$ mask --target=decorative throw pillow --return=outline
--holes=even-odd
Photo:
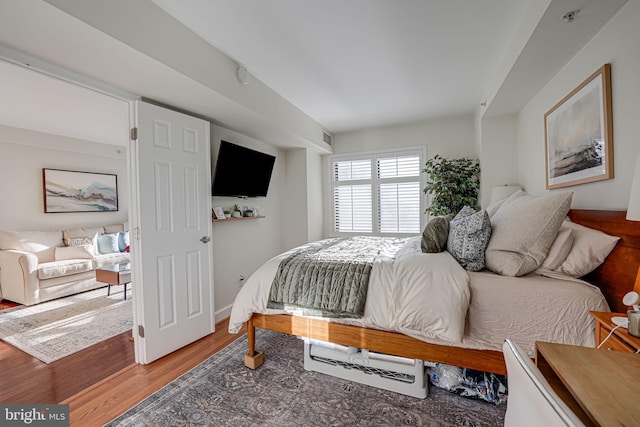
[[[557,270],[555,270],[575,278],[581,277],[596,269],[605,259],[614,248],[620,238],[616,236],[612,236],[598,230],[595,230],[567,220],[563,224],[563,228],[566,227],[572,230],[574,237],[574,241],[570,251],[566,258]]]
[[[97,239],[97,245],[99,253],[104,254],[112,253],[116,253],[120,252],[119,243],[119,233],[111,233],[107,234],[99,235]]]
[[[95,256],[99,254],[97,250],[97,240],[98,234],[93,235],[95,236],[89,237],[85,237],[71,238],[67,240],[67,246],[89,246],[91,253]]]
[[[485,250],[489,241],[492,231],[490,219],[486,211],[480,211],[476,212],[473,208],[466,206],[449,222],[449,234],[447,244],[447,249],[463,268],[469,271],[478,271],[484,268],[485,264]]]
[[[125,252],[125,249],[129,246],[130,242],[129,235],[129,231],[126,231],[118,233],[118,247],[120,252]]]
[[[523,191],[518,191],[509,197],[491,218],[493,232],[486,253],[486,262],[487,268],[499,274],[507,276],[521,276],[531,272],[540,267],[545,259],[562,223],[570,208],[572,196],[572,192],[559,192],[537,197],[528,195]]]
[[[449,231],[449,224],[452,216],[439,216],[430,220],[423,231],[421,245],[421,249],[423,253],[438,253],[444,251],[447,247],[447,243]]]

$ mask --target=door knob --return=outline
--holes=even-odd
[[[203,236],[200,240],[201,242],[206,244],[207,243],[211,240],[209,236]]]

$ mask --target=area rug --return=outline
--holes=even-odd
[[[275,427],[294,426],[503,426],[505,405],[495,406],[487,402],[471,400],[432,386],[429,395],[425,400],[410,397],[314,372],[305,371],[303,365],[303,342],[297,338],[275,332],[257,329],[257,348],[265,351],[266,359],[264,365],[254,371],[243,366],[243,358],[247,345],[246,337],[241,338],[146,399],[106,426],[270,426]]]
[[[106,287],[31,306],[22,306],[0,311],[0,339],[46,363],[50,363],[131,329],[132,325],[132,310],[130,288],[126,300],[123,300],[123,292],[113,292],[108,297]]]

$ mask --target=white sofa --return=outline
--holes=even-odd
[[[80,228],[55,231],[16,231],[0,230],[0,298],[26,305],[31,305],[80,292],[106,286],[95,280],[96,267],[130,261],[129,252],[122,252],[124,244],[128,245],[128,234],[126,224],[115,224],[106,226]]]

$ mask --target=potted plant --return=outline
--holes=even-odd
[[[224,214],[226,219],[232,218],[231,217],[231,212],[228,210],[224,210]]]
[[[254,213],[252,209],[247,209],[245,212],[245,216],[248,217],[253,217],[254,215]]]
[[[431,194],[431,203],[425,211],[433,216],[448,215],[456,215],[460,209],[466,205],[478,210],[478,195],[480,183],[480,165],[477,159],[466,158],[448,159],[437,155],[427,161],[426,166],[422,171],[428,174],[428,182],[423,190],[425,194]]]
[[[233,208],[232,217],[237,218],[242,216],[242,213],[239,205],[238,204],[234,204]]]

